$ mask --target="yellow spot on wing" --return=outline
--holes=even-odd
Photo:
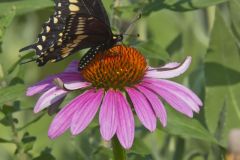
[[[85,32],[81,30],[80,32],[80,30],[75,33],[77,35],[83,34]]]
[[[78,0],[69,0],[70,3],[78,3]]]
[[[50,61],[53,63],[56,62],[56,59],[54,59]]]
[[[50,52],[53,52],[54,50],[54,48],[50,48]]]
[[[80,10],[80,9],[77,5],[71,4],[69,6],[69,10],[72,12],[76,12]]]
[[[62,51],[61,56],[64,57],[68,56],[71,52],[73,49],[74,48],[67,47],[65,48],[63,48]]]
[[[58,20],[55,16],[54,18],[54,22],[55,24],[58,23]]]
[[[45,41],[46,40],[46,36],[42,36],[42,41]]]
[[[46,32],[49,32],[50,31],[50,27],[48,26],[46,26]]]
[[[40,51],[41,50],[43,49],[42,45],[38,45],[37,47]]]

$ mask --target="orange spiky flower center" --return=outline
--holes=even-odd
[[[129,47],[121,45],[116,45],[110,49],[96,55],[95,58],[80,72],[86,81],[91,82],[94,87],[107,89],[111,88],[116,89],[122,89],[125,87],[135,85],[141,81],[146,71],[147,65],[146,61],[143,55],[138,51],[134,48]]]

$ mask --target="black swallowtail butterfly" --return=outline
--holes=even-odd
[[[101,0],[55,0],[55,10],[54,15],[51,16],[48,21],[43,24],[43,28],[42,32],[38,36],[38,41],[35,43],[24,48],[20,50],[20,52],[31,49],[34,49],[36,52],[36,58],[34,58],[39,66],[45,65],[48,61],[55,62],[59,61],[72,54],[82,49],[87,48],[91,48],[84,56],[80,61],[79,66],[79,70],[83,69],[86,65],[97,53],[105,50],[112,47],[118,42],[122,41],[123,37],[121,34],[115,36],[111,31],[109,19]]]

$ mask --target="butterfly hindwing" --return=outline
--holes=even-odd
[[[50,17],[48,21],[44,23],[42,32],[38,36],[38,41],[35,43],[20,50],[21,51],[32,49],[36,51],[38,65],[41,66],[45,64],[49,61],[56,62],[54,61],[59,61],[79,50],[85,48],[93,47],[98,45],[109,40],[112,36],[111,30],[109,26],[109,20],[101,0],[55,0],[55,10],[54,15]]]

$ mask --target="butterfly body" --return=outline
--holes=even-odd
[[[79,69],[83,68],[86,64],[89,61],[93,58],[95,53],[101,52],[113,46],[118,42],[122,41],[122,35],[114,35],[112,32],[107,14],[101,1],[102,0],[55,0],[55,10],[54,14],[50,17],[48,21],[43,24],[43,28],[42,32],[38,36],[38,40],[37,42],[22,49],[19,51],[24,51],[30,49],[34,49],[36,52],[36,61],[39,66],[43,66],[49,61],[53,62],[57,62],[82,49],[91,48],[81,60],[80,59]]]
[[[121,35],[113,35],[113,39],[111,41],[103,43],[102,44],[95,47],[92,47],[82,58],[79,63],[79,68],[77,69],[81,70],[94,58],[97,53],[100,53],[110,48],[116,44],[116,43],[121,41],[123,40],[123,36]]]

